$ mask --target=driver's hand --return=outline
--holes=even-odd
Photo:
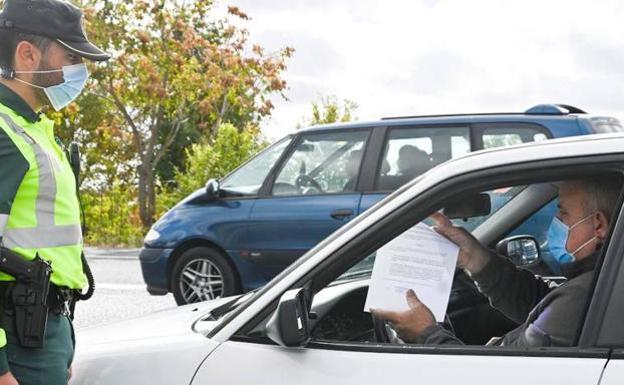
[[[406,294],[406,299],[410,310],[400,312],[372,309],[373,315],[381,319],[389,321],[392,326],[403,340],[407,342],[414,342],[418,336],[420,336],[426,328],[436,323],[435,318],[430,309],[419,300],[414,291],[410,289]]]
[[[488,249],[481,245],[477,239],[470,233],[462,227],[453,225],[451,221],[444,215],[436,211],[429,217],[437,223],[434,228],[437,232],[456,244],[460,249],[457,263],[458,267],[468,270],[471,273],[477,273],[483,269],[490,259],[490,253]]]

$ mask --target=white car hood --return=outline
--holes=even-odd
[[[97,326],[87,327],[76,330],[77,340],[86,342],[90,345],[109,344],[124,341],[167,337],[194,333],[192,326],[196,320],[206,315],[213,309],[231,300],[233,297],[221,299],[177,307],[160,311],[144,316]]]
[[[150,315],[100,326],[94,326],[76,330],[76,353],[74,358],[72,384],[149,384],[154,385],[189,384],[194,373],[209,354],[220,344],[203,335],[218,323],[218,321],[201,321],[201,333],[193,330],[193,325],[198,319],[206,317],[211,310],[233,299],[232,297],[217,300],[183,306],[154,313]]]

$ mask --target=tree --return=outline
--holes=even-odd
[[[336,96],[327,96],[325,97],[320,97],[320,101],[314,102],[312,104],[312,115],[308,118],[304,118],[304,123],[298,127],[326,124],[329,124],[337,122],[346,122],[358,119],[353,115],[358,106],[356,103],[347,99],[343,99],[342,106],[339,102]]]
[[[95,93],[103,103],[106,119],[97,126],[103,132],[111,132],[115,140],[130,148],[134,156],[127,164],[136,164],[136,177],[139,212],[142,224],[147,227],[153,223],[156,207],[156,170],[173,146],[184,147],[184,138],[196,139],[199,135],[214,136],[222,122],[233,122],[242,127],[247,123],[256,123],[271,113],[273,107],[269,99],[272,94],[282,92],[287,84],[279,77],[285,68],[285,61],[294,51],[289,47],[271,55],[266,55],[260,46],[249,47],[247,31],[229,24],[227,20],[211,20],[209,16],[213,3],[209,0],[197,0],[184,2],[159,0],[125,2],[105,0],[83,0],[88,31],[92,40],[114,54],[114,59],[104,64],[91,67]],[[229,7],[229,15],[245,20],[249,17],[235,7]]]
[[[259,128],[251,126],[244,130],[239,130],[230,123],[220,125],[216,135],[210,143],[201,142],[193,144],[185,150],[184,166],[175,170],[175,188],[170,189],[163,197],[159,211],[166,211],[184,197],[205,185],[206,181],[213,178],[220,178],[236,168],[269,144],[261,138]]]

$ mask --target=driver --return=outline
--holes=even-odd
[[[481,292],[487,296],[492,306],[520,325],[502,337],[492,340],[487,344],[516,347],[573,346],[587,302],[587,295],[592,283],[593,271],[608,233],[612,209],[616,206],[620,188],[619,180],[603,176],[563,182],[560,186],[558,212],[549,229],[548,236],[549,247],[556,260],[560,261],[563,274],[568,280],[560,285],[544,280],[528,271],[518,268],[508,259],[497,255],[482,245],[465,229],[454,225],[441,213],[431,215],[437,224],[436,231],[460,247],[457,266],[464,269],[474,281]],[[437,324],[431,311],[421,302],[413,291],[409,290],[406,295],[409,310],[402,312],[373,310],[374,315],[389,322],[405,342],[424,344],[463,344],[460,340],[450,332]]]

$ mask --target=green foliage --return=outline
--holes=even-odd
[[[99,188],[101,193],[119,176],[122,181],[134,184],[138,200],[139,213],[144,230],[152,224],[156,216],[156,190],[168,187],[162,182],[173,178],[175,168],[183,170],[179,154],[192,143],[211,140],[222,122],[231,122],[238,127],[256,126],[265,117],[269,116],[273,108],[270,99],[276,94],[280,95],[287,88],[281,74],[286,68],[285,61],[294,52],[288,46],[276,52],[265,53],[263,47],[249,43],[249,32],[241,26],[249,17],[237,7],[228,7],[228,18],[215,18],[213,0],[193,0],[182,2],[159,0],[114,1],[102,0],[77,0],[78,5],[84,8],[87,32],[91,39],[114,56],[106,63],[89,63],[92,78],[89,89],[93,96],[80,98],[74,106],[55,117],[62,126],[81,127],[77,130],[70,128],[74,137],[93,146],[85,151],[86,170],[84,186]]]
[[[85,235],[85,243],[90,245],[111,246],[140,246],[145,234],[139,216],[135,188],[126,186],[117,179],[108,189],[99,191],[91,190],[83,192],[81,198],[85,214],[85,222],[87,226],[87,231]]]
[[[312,114],[310,118],[305,118],[302,126],[309,126],[334,123],[339,122],[346,122],[358,119],[353,115],[358,108],[358,104],[347,99],[343,100],[342,105],[338,100],[336,96],[328,96],[326,97],[321,97],[319,102],[312,102]]]
[[[266,147],[268,143],[262,140],[257,127],[249,127],[244,130],[239,130],[231,124],[227,123],[219,126],[216,136],[210,143],[195,143],[185,150],[184,167],[176,169],[174,182],[161,187],[161,192],[158,197],[158,209],[159,215],[169,209],[187,195],[204,186],[207,181],[212,178],[219,179],[236,168],[257,152]]]

